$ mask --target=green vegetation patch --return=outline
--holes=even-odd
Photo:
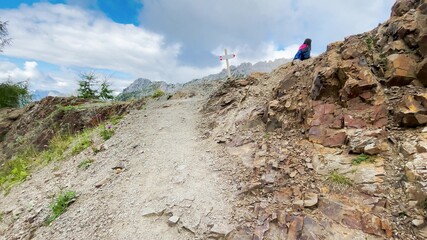
[[[72,149],[72,153],[76,154],[87,148],[86,146],[90,146],[91,143],[90,132],[86,131],[78,136],[58,135],[53,138],[45,151],[37,151],[33,146],[29,146],[27,149],[16,155],[12,159],[8,160],[4,166],[0,168],[0,190],[4,191],[6,195],[11,189],[15,185],[26,180],[26,179],[35,168],[54,161],[55,162],[62,161],[66,156],[66,152],[72,143],[79,139]]]
[[[48,225],[50,224],[56,219],[64,212],[65,212],[70,205],[76,200],[77,196],[75,191],[65,191],[67,192],[60,193],[54,200],[51,204],[50,206],[52,213],[46,220],[46,222]]]
[[[71,150],[71,154],[74,156],[80,153],[92,145],[93,141],[92,142],[90,131],[85,131],[77,137],[77,143],[73,146]]]
[[[352,186],[353,184],[352,180],[344,175],[345,174],[340,173],[336,170],[330,172],[327,177],[327,181],[328,181],[333,184],[344,186]]]
[[[360,154],[358,157],[352,160],[352,164],[355,165],[360,165],[362,163],[373,163],[375,162],[375,158],[374,157],[363,154]]]
[[[87,169],[92,165],[93,161],[92,159],[88,159],[81,161],[78,166],[78,168],[85,169],[85,170]]]
[[[37,157],[36,163],[49,163],[53,161],[60,161],[64,159],[64,154],[68,148],[70,144],[74,141],[74,137],[67,135],[56,135],[51,141],[47,150],[41,152]]]
[[[0,189],[8,193],[12,186],[25,180],[29,176],[33,161],[36,155],[33,150],[28,149],[24,152],[16,156],[5,164],[0,170]]]
[[[109,139],[113,136],[114,132],[114,131],[111,124],[104,124],[101,129],[100,134],[100,135],[105,141]]]
[[[123,118],[123,116],[116,115],[111,118],[111,122],[113,125],[117,125]]]
[[[165,95],[165,92],[160,89],[158,89],[153,93],[152,98],[157,98],[161,97]]]

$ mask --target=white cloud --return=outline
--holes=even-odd
[[[39,78],[41,74],[40,73],[37,68],[37,63],[33,61],[27,62],[26,61],[23,69],[21,69],[12,63],[3,61],[0,61],[0,82],[4,82],[9,80],[12,81],[17,82],[21,82],[26,81],[33,78]]]
[[[31,6],[21,5],[19,9],[9,10],[0,10],[0,15],[9,22],[8,28],[10,36],[13,40],[12,45],[3,50],[7,56],[29,59],[34,59],[57,65],[69,67],[80,67],[106,69],[130,74],[132,78],[143,77],[155,80],[161,80],[173,82],[184,82],[203,75],[212,68],[200,69],[178,65],[177,57],[180,52],[180,44],[166,44],[163,36],[132,25],[119,24],[114,22],[97,12],[61,4],[38,3]],[[132,82],[128,79],[126,85]]]

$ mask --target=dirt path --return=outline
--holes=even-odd
[[[208,231],[213,225],[224,232],[228,228],[231,209],[226,194],[230,192],[228,186],[213,169],[218,163],[211,151],[213,146],[208,146],[199,138],[199,134],[196,128],[198,121],[197,107],[200,103],[200,99],[191,99],[150,105],[146,111],[134,119],[135,124],[127,129],[135,135],[134,143],[140,142],[144,151],[143,158],[137,158],[133,160],[130,168],[130,181],[125,181],[116,187],[122,191],[116,195],[118,206],[122,210],[117,216],[120,221],[115,222],[112,227],[113,231],[117,233],[117,239],[192,239]],[[172,215],[180,218],[176,228],[168,226],[168,218]]]
[[[142,239],[146,240],[157,239],[206,239],[209,235],[217,238],[233,229],[231,218],[233,195],[232,185],[222,178],[220,169],[223,168],[220,148],[216,144],[203,141],[197,128],[200,118],[198,109],[204,101],[201,97],[182,100],[158,101],[150,103],[145,110],[131,113],[121,122],[114,136],[103,145],[107,148],[94,156],[90,150],[56,166],[49,166],[33,174],[30,179],[13,189],[9,195],[0,199],[0,210],[8,213],[6,220],[0,223],[0,232],[5,233],[3,238],[0,233],[0,239]],[[49,201],[62,189],[73,189],[79,194],[77,201],[51,225],[34,228],[37,224],[41,225],[43,219],[49,212]],[[83,159],[93,158],[94,162],[88,170],[80,170],[77,166]]]

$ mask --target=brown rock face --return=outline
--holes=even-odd
[[[419,31],[419,35],[417,41],[419,49],[419,50],[424,57],[427,57],[427,3],[425,0],[424,3],[420,5],[418,9],[417,10],[417,16],[416,18]]]
[[[417,4],[417,1],[413,0],[397,0],[395,4],[393,5],[392,10],[391,16],[394,17],[398,17],[402,16],[406,13],[411,9],[415,8]]]
[[[416,75],[418,80],[425,86],[427,86],[427,58],[425,58],[422,62],[418,64],[417,74]],[[427,42],[427,39],[426,40]]]
[[[417,64],[415,59],[413,56],[405,54],[393,54],[388,57],[389,66],[389,70],[387,73],[388,80],[387,81],[387,85],[392,86],[404,86],[409,84],[416,79],[415,73]]]

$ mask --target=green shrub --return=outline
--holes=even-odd
[[[152,96],[152,98],[157,98],[161,97],[165,95],[165,92],[160,89],[157,89]]]
[[[51,211],[52,209],[52,214],[46,219],[46,223],[49,224],[51,223],[57,218],[64,212],[65,212],[70,205],[75,201],[77,196],[75,191],[66,191],[66,192],[59,194],[55,199],[50,205]]]
[[[11,108],[22,107],[29,103],[31,100],[31,96],[29,93],[26,83],[13,83],[9,81],[10,82],[0,83],[0,108],[10,107]]]
[[[373,163],[375,162],[375,158],[369,156],[364,154],[360,154],[358,157],[352,160],[352,164],[354,165],[358,165],[364,162],[369,163]]]

